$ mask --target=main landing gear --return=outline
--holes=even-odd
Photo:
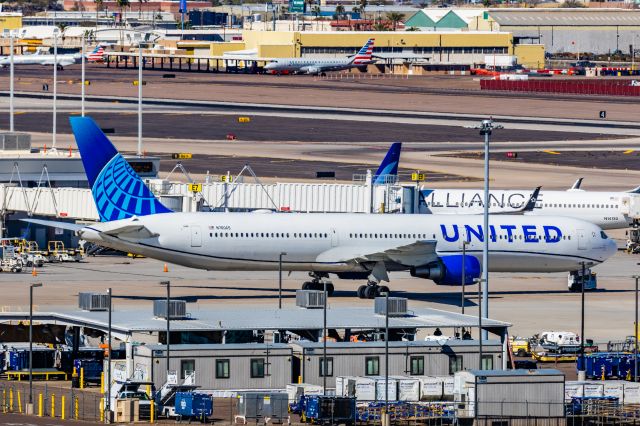
[[[332,296],[334,292],[334,286],[332,282],[328,280],[328,275],[322,275],[313,273],[309,273],[309,276],[313,279],[310,281],[304,282],[302,286],[302,290],[309,290],[324,291],[324,285],[326,281],[327,296]]]
[[[369,280],[366,285],[362,285],[358,288],[357,293],[358,298],[363,299],[373,299],[377,297],[386,292],[389,293],[389,287],[385,286],[381,286],[375,281]]]

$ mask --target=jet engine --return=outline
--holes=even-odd
[[[307,66],[309,67],[305,67],[301,68],[301,71],[307,74],[316,75],[314,74],[318,74],[322,71],[321,70],[319,67],[312,66]]]
[[[462,285],[463,255],[451,255],[441,257],[436,261],[429,264],[412,268],[410,272],[412,276],[422,278],[433,280],[437,285],[452,285],[457,286]],[[473,284],[473,280],[480,277],[481,273],[481,266],[479,261],[476,257],[469,255],[464,256],[465,281],[465,285]]]

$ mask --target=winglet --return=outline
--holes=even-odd
[[[541,189],[541,186],[538,186],[533,192],[529,200],[525,206],[520,210],[523,212],[530,212],[534,209],[538,199],[539,193]]]
[[[581,185],[584,178],[583,177],[579,177],[581,178],[578,178],[569,190],[570,191],[575,191],[580,190]]]
[[[392,144],[383,160],[380,165],[374,176],[374,184],[384,184],[386,176],[390,175],[395,176],[398,174],[398,167],[400,158],[402,143],[396,142]]]

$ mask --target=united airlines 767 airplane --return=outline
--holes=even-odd
[[[170,211],[153,195],[91,118],[71,117],[71,123],[101,221],[91,226],[33,219],[27,221],[73,230],[81,238],[100,245],[190,267],[208,270],[278,270],[279,254],[285,252],[282,269],[290,271],[308,271],[314,279],[304,287],[319,289],[330,273],[345,278],[369,280],[357,290],[360,297],[372,298],[385,287],[378,285],[380,281],[389,281],[388,271],[409,271],[413,276],[432,280],[439,285],[460,285],[462,281],[462,241],[469,241],[465,263],[465,284],[479,277],[483,241],[487,233],[482,226],[482,215],[330,214],[288,213],[178,213]],[[599,264],[614,254],[617,246],[596,225],[572,218],[499,215],[490,218],[490,272],[548,272],[573,271]]]

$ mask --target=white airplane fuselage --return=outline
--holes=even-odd
[[[62,67],[74,64],[78,60],[80,59],[80,55],[72,54],[58,54],[57,56],[52,54],[33,54],[31,55],[14,55],[13,59],[14,65],[52,65],[56,64]],[[10,56],[4,56],[0,58],[0,66],[10,66]]]
[[[325,214],[243,213],[164,213],[90,225],[77,232],[82,239],[105,246],[181,265],[208,270],[277,270],[280,253],[287,252],[283,259],[283,270],[295,271],[338,272],[366,272],[367,267],[364,255],[381,252],[423,241],[436,241],[434,257],[462,254],[462,241],[468,239],[467,253],[482,259],[482,215]],[[490,220],[490,272],[557,272],[579,270],[583,261],[588,268],[603,262],[615,252],[617,246],[596,225],[578,219],[516,216],[492,216]],[[386,262],[387,270],[407,270],[436,259],[428,257],[406,260],[404,264]],[[133,231],[129,235],[121,230],[144,227],[144,235]],[[361,253],[362,261],[353,261],[355,253]]]
[[[637,208],[640,201],[640,194],[623,192],[585,191],[578,190],[560,191],[543,191],[539,193],[534,210],[524,214],[528,216],[562,216],[578,218],[592,223],[604,229],[617,229],[629,227],[633,222],[633,210]],[[421,189],[420,213],[449,214],[482,214],[484,206],[484,194],[482,189],[469,190],[461,189]],[[523,207],[531,196],[531,190],[490,190],[490,213],[508,212]]]

